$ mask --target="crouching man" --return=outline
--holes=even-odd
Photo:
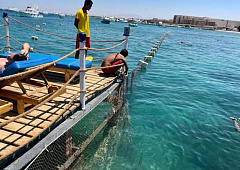
[[[127,55],[128,57],[128,51],[126,49],[122,49],[120,53],[114,53],[107,56],[103,61],[101,65],[101,67],[112,66],[117,65],[123,63],[126,69],[125,70],[125,74],[127,75],[128,70],[128,66],[126,60]],[[102,71],[106,74],[111,75],[109,76],[114,76],[117,71],[121,66],[117,66],[119,67],[114,67],[102,69]]]

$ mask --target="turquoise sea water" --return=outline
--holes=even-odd
[[[153,60],[145,70],[140,71],[135,78],[132,88],[128,90],[127,102],[121,111],[121,115],[94,153],[83,165],[76,165],[74,169],[110,169],[114,170],[133,169],[188,170],[215,169],[240,169],[240,152],[239,148],[240,140],[240,134],[234,130],[230,116],[240,116],[240,103],[240,68],[240,34],[236,34],[193,29],[173,28],[164,28],[156,26],[144,25],[139,24],[138,27],[132,28],[129,43],[129,55],[127,59],[131,72],[136,66],[139,60],[144,58],[158,39],[168,31],[171,32],[165,39]],[[39,52],[63,56],[74,49],[74,41],[51,37],[24,27],[10,20],[10,35],[22,42],[29,42],[35,50]],[[63,35],[75,37],[75,30],[72,16],[61,19],[57,17],[45,17],[41,19],[27,18],[21,18],[11,15],[33,26],[40,25],[41,29]],[[110,23],[110,25],[101,24],[100,19],[90,19],[91,39],[105,40],[122,39],[123,29],[126,23]],[[100,59],[110,53],[121,51],[120,47],[114,50],[99,52],[88,51],[95,59]],[[110,47],[116,43],[91,43],[92,47],[99,48]],[[32,35],[39,36],[39,41],[30,40]],[[6,43],[0,39],[0,49]],[[4,34],[4,30],[0,28],[0,37]],[[11,41],[11,46],[21,47]],[[186,41],[186,44],[181,44],[180,41]]]

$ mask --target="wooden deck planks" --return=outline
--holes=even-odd
[[[20,118],[15,121],[22,124],[24,124],[29,125],[35,127],[44,129],[44,128],[48,127],[48,126],[51,122],[52,121],[37,118],[33,117],[29,118],[22,117],[24,118]],[[4,117],[8,120],[11,120],[11,117]]]
[[[31,138],[26,136],[18,135],[20,134],[15,134],[15,133],[2,130],[0,130],[0,135],[1,133],[0,140],[3,142],[9,143],[10,144],[19,146],[23,144],[21,143],[25,143],[28,142]],[[20,139],[22,140],[19,140]]]
[[[14,122],[12,122],[10,123],[0,129],[6,130],[17,133],[17,134],[21,134],[21,135],[33,137],[40,134],[41,131],[42,133],[42,129],[27,125],[25,125],[20,123]]]
[[[20,147],[18,147],[4,143],[0,142],[0,159],[2,159],[9,155],[9,154],[14,153],[11,151],[15,151]]]

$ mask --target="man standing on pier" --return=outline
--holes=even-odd
[[[79,33],[84,32],[86,35],[86,47],[90,48],[90,38],[89,21],[89,17],[88,12],[91,8],[93,3],[92,0],[85,0],[84,5],[81,9],[78,10],[75,16],[75,19],[74,24],[77,29],[76,47],[76,49],[79,48],[79,42],[80,40],[78,36]],[[75,55],[75,58],[78,59],[79,57],[79,51],[77,51]]]

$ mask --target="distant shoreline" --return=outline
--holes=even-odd
[[[240,34],[240,32],[234,31],[230,31],[218,30],[214,30],[217,31],[222,32],[235,33]]]

